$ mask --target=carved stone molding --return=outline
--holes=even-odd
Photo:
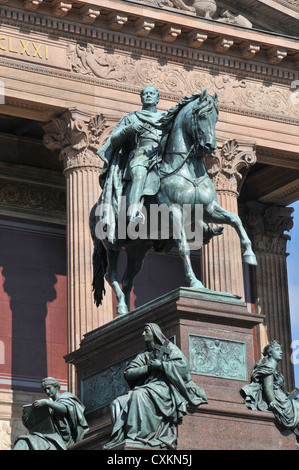
[[[158,62],[145,57],[128,56],[121,53],[110,53],[103,48],[97,47],[92,44],[82,45],[69,45],[67,53],[72,72],[87,79],[94,77],[109,81],[109,85],[115,83],[128,84],[141,87],[152,84],[163,92],[176,94],[180,98],[185,95],[194,93],[201,89],[206,88],[210,94],[218,92],[220,109],[226,109],[245,110],[250,113],[261,114],[272,119],[277,119],[281,116],[287,116],[299,119],[299,104],[292,102],[292,92],[290,88],[274,83],[270,86],[252,79],[245,73],[236,77],[226,73],[216,73],[204,71],[196,66],[188,67],[188,63],[183,67],[179,64],[172,64],[167,61],[162,60]],[[189,38],[194,48],[198,47],[202,44],[206,37],[200,34],[197,36],[193,36]],[[247,44],[243,49],[245,55],[254,55],[259,46]],[[229,43],[221,41],[214,47],[219,48],[231,47]],[[199,63],[205,56],[196,52]],[[221,66],[222,62],[217,58],[217,63]],[[148,34],[145,30],[143,34]]]
[[[16,207],[20,209],[30,210],[46,212],[60,215],[64,215],[66,211],[65,192],[64,190],[54,187],[20,181],[11,180],[4,178],[0,178],[0,206],[12,207],[12,208]]]
[[[285,255],[287,242],[291,237],[283,232],[288,231],[293,227],[293,220],[292,213],[294,209],[289,207],[282,207],[264,204],[254,201],[250,201],[245,204],[246,210],[244,221],[247,231],[252,241],[254,250],[268,253]]]
[[[117,5],[113,2],[105,2],[100,0],[96,3],[80,1],[73,3],[56,0],[51,2],[43,0],[22,0],[21,6],[24,10],[18,10],[12,11],[8,5],[1,9],[1,17],[15,24],[19,22],[50,29],[57,35],[67,36],[75,32],[76,36],[80,36],[86,38],[90,37],[100,39],[104,35],[110,35],[107,30],[102,33],[102,29],[118,30],[127,25],[128,29],[124,33],[124,37],[117,37],[123,45],[134,28],[140,35],[149,28],[149,32],[154,29],[161,39],[167,42],[174,41],[178,38],[180,42],[188,45],[190,34],[195,34],[199,24],[193,17],[174,14],[174,10],[187,11],[199,16],[206,16],[200,12],[201,7],[208,8],[207,4],[215,3],[214,0],[196,0],[193,7],[184,4],[183,0],[169,1],[147,0],[144,5],[154,5],[161,9],[159,14],[134,2],[122,2]],[[251,43],[259,42],[259,50],[255,49],[255,53],[268,54],[270,63],[277,64],[286,57],[293,58],[298,49],[297,45],[294,41],[290,41],[284,37],[281,44],[273,51],[273,41],[271,36],[264,36],[262,42],[260,35],[252,30],[249,38],[245,30],[235,28],[227,31],[227,37],[223,30],[223,23],[235,24],[245,26],[247,30],[251,24],[241,15],[226,10],[221,14],[230,16],[216,18],[211,29],[209,22],[204,22],[200,25],[203,34],[207,34],[212,41],[216,38],[216,48],[223,53],[227,52],[234,43],[234,49],[242,53],[242,45],[245,40]],[[95,28],[85,28],[93,23],[97,23]],[[139,10],[134,12],[134,19],[132,19],[132,8]],[[172,31],[170,35],[164,33],[168,28]],[[28,11],[34,11],[35,15],[28,15]],[[0,4],[5,5],[6,0],[0,0]],[[189,5],[192,0],[188,0]],[[132,27],[130,32],[130,22]],[[49,7],[51,11],[49,16]],[[44,13],[46,17],[41,16]]]
[[[212,179],[217,191],[224,191],[232,193],[238,196],[240,192],[242,182],[248,171],[253,164],[256,163],[256,157],[255,146],[253,143],[251,149],[242,150],[239,146],[238,142],[234,139],[232,139],[225,142],[222,147],[217,149],[212,155],[206,158],[206,162],[208,173]]]
[[[103,144],[109,135],[111,129],[102,114],[91,116],[74,108],[67,111],[59,117],[53,119],[43,126],[45,132],[44,141],[44,145],[51,150],[60,149],[60,160],[64,162],[65,173],[77,168],[88,167],[93,167],[98,169],[102,167],[102,161],[96,156],[96,152]]]

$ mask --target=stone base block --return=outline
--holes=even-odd
[[[86,407],[86,416],[91,430],[83,442],[74,447],[78,449],[101,449],[110,437],[111,429],[110,410],[109,405],[113,399],[129,390],[123,376],[123,371],[127,364],[140,352],[145,349],[142,335],[144,324],[150,322],[157,323],[168,338],[175,342],[188,359],[193,380],[206,392],[208,403],[196,409],[189,409],[190,414],[184,417],[183,422],[178,428],[178,439],[177,450],[247,450],[296,449],[296,440],[294,434],[280,429],[276,424],[272,413],[256,412],[247,409],[240,394],[241,387],[250,381],[250,376],[257,358],[255,347],[255,327],[263,321],[263,316],[247,312],[246,305],[239,299],[231,295],[195,290],[188,288],[180,288],[141,307],[126,315],[118,317],[109,323],[85,335],[79,349],[66,357],[67,362],[75,365],[77,376],[77,394]],[[123,449],[132,449],[131,445],[125,445]]]

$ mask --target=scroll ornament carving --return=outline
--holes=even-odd
[[[228,191],[233,193],[238,196],[240,191],[242,180],[249,169],[256,161],[256,154],[254,148],[252,151],[248,150],[241,150],[238,143],[234,138],[224,143],[221,149],[218,149],[212,154],[206,158],[206,162],[208,173],[212,179],[217,191]]]
[[[45,212],[50,212],[56,214],[65,214],[66,210],[65,203],[65,190],[43,185],[38,185],[31,183],[15,181],[7,179],[0,178],[0,205],[2,205]]]
[[[46,133],[44,137],[44,145],[51,150],[60,150],[60,158],[64,163],[65,171],[82,167],[87,167],[102,168],[102,161],[96,156],[96,152],[103,144],[108,137],[111,131],[105,120],[104,116],[100,114],[92,117],[82,116],[82,114],[76,110],[68,111],[61,116],[53,119],[43,126]]]
[[[228,74],[212,74],[190,66],[189,70],[178,65],[131,56],[110,53],[101,48],[89,44],[85,46],[69,46],[68,53],[71,70],[75,73],[87,77],[94,78],[141,88],[150,85],[157,87],[160,91],[174,95],[175,99],[192,94],[206,87],[209,94],[218,93],[220,109],[238,109],[269,116],[273,119],[286,116],[292,118],[299,118],[299,103],[293,102],[291,89],[275,84],[269,85],[241,77],[235,77]]]
[[[278,254],[285,254],[287,241],[290,240],[290,235],[283,233],[286,231],[290,231],[293,226],[293,218],[292,216],[293,208],[268,205],[254,201],[250,201],[246,203],[246,214],[244,222],[247,231],[253,243],[253,245],[256,251],[260,251]]]

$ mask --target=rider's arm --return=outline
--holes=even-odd
[[[121,147],[126,141],[134,135],[134,127],[131,122],[127,124],[124,124],[116,128],[111,135],[110,140],[112,147],[116,149]]]

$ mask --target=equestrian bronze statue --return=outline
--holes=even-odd
[[[182,259],[187,280],[190,287],[208,291],[196,276],[192,268],[190,257],[190,250],[199,249],[213,237],[222,234],[223,227],[217,224],[229,224],[235,228],[240,238],[244,262],[253,265],[258,264],[250,242],[239,216],[224,209],[217,202],[216,190],[207,172],[205,164],[205,155],[210,154],[217,148],[215,133],[215,126],[218,118],[217,95],[209,96],[206,90],[183,99],[166,113],[156,112],[159,99],[159,91],[152,87],[147,87],[141,92],[142,110],[131,113],[120,120],[103,146],[98,152],[99,157],[105,162],[100,179],[102,190],[100,198],[90,212],[90,228],[94,244],[93,265],[94,270],[93,285],[95,304],[101,304],[105,290],[104,285],[105,278],[115,291],[117,299],[117,313],[124,314],[130,311],[129,299],[134,280],[141,268],[145,257],[149,250],[166,253],[176,246]],[[122,248],[127,252],[127,264],[121,288],[117,278],[117,260]],[[157,210],[164,214],[160,219],[155,217]],[[208,224],[216,224],[214,228]]]

